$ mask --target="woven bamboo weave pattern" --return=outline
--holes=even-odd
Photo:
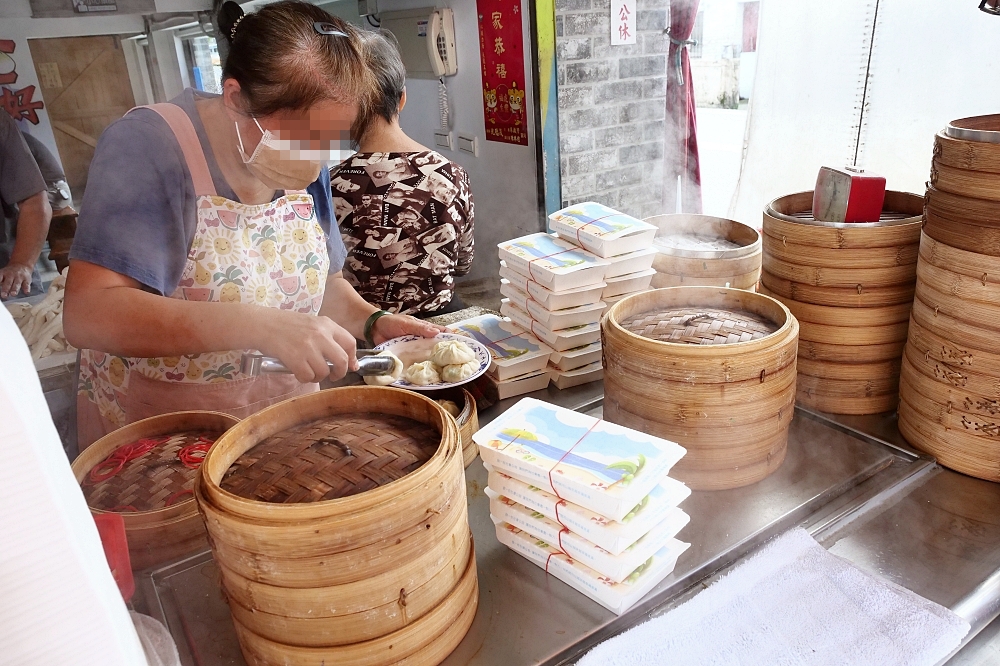
[[[178,452],[184,447],[199,442],[199,435],[214,441],[220,436],[220,432],[190,431],[173,435],[163,444],[157,446],[146,453],[127,462],[118,473],[94,484],[85,476],[82,487],[89,507],[107,511],[148,511],[165,507],[169,499],[174,498],[172,504],[179,500],[190,499],[189,493],[177,498],[178,493],[192,490],[197,470],[186,467],[178,457]]]
[[[763,317],[746,311],[717,309],[702,309],[685,307],[651,311],[632,316],[621,322],[621,326],[631,332],[644,337],[660,341],[700,345],[732,344],[762,338],[775,332],[779,326]]]
[[[440,444],[440,434],[428,425],[400,416],[377,414],[349,414],[313,421],[276,434],[247,451],[229,468],[220,485],[224,490],[245,498],[276,503],[304,503],[350,496],[387,484],[412,472],[429,460]]]

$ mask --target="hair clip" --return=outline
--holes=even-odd
[[[241,15],[234,23],[230,30],[230,38],[231,40],[235,38],[236,31],[238,26],[245,16],[246,15]]]
[[[327,22],[314,22],[313,25],[314,29],[318,34],[335,36],[348,37],[348,34],[338,30],[334,24]]]

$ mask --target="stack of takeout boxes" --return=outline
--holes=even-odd
[[[656,271],[651,267],[657,252],[652,243],[657,231],[656,226],[594,202],[584,202],[558,211],[549,216],[549,228],[562,238],[608,261],[610,265],[605,275],[606,286],[601,297],[608,307],[629,295],[647,290]]]
[[[473,436],[489,474],[487,491],[498,540],[561,580],[619,615],[648,593],[673,570],[678,558],[690,545],[675,538],[690,519],[678,506],[691,492],[684,484],[667,476],[670,469],[686,452],[676,444],[527,397]]]
[[[503,399],[543,389],[549,384],[550,378],[547,367],[553,350],[523,328],[501,317],[491,314],[485,314],[447,326],[452,332],[473,338],[485,345],[491,352],[492,362],[487,374],[496,388],[496,399]]]

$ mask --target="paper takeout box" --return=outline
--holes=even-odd
[[[500,292],[521,309],[529,314],[531,318],[550,330],[556,331],[598,322],[606,307],[602,301],[558,310],[549,310],[506,279],[501,280]]]
[[[556,386],[557,389],[562,390],[585,384],[603,379],[603,366],[601,360],[586,366],[568,371],[562,371],[550,365],[549,370],[552,384]]]
[[[689,519],[685,513],[679,510],[638,540],[622,553],[615,555],[564,528],[559,524],[487,488],[485,492],[490,498],[491,516],[519,528],[533,537],[548,542],[574,559],[619,584],[657,552],[667,545],[687,523]]]
[[[560,352],[554,352],[550,357],[550,362],[551,366],[560,371],[568,371],[583,367],[602,360],[602,349],[601,342],[595,342],[590,344]]]
[[[574,560],[545,541],[533,538],[527,533],[510,524],[495,521],[497,538],[502,543],[549,573],[619,616],[644,597],[674,570],[679,556],[691,545],[675,539],[648,560],[621,583],[617,583]]]
[[[488,488],[556,522],[590,542],[615,555],[620,554],[659,524],[681,510],[679,506],[692,492],[680,481],[665,477],[621,522],[611,521],[581,506],[561,500],[557,497],[538,488],[517,480],[485,464],[488,474]]]
[[[484,462],[507,475],[548,491],[570,502],[581,505],[611,520],[620,521],[657,485],[686,451],[675,443],[537,400],[525,398],[473,436]]]
[[[649,246],[658,229],[653,225],[595,202],[586,202],[567,207],[548,216],[550,230],[557,233],[563,238],[580,246],[600,257],[609,257],[635,251]]]
[[[489,371],[499,382],[545,369],[552,352],[551,348],[541,342],[537,338],[522,327],[495,315],[486,314],[451,324],[447,328],[454,333],[470,337],[484,344],[491,351],[492,361]]]
[[[486,377],[491,389],[489,396],[495,401],[510,398],[545,389],[550,383],[551,375],[547,369],[540,370],[501,381],[498,381],[487,373]]]
[[[658,252],[655,247],[650,246],[630,253],[615,256],[607,259],[610,263],[606,270],[604,275],[605,281],[626,275],[645,271],[651,268]]]
[[[598,257],[567,241],[546,233],[537,233],[498,244],[500,258],[511,269],[541,284],[550,291],[562,291],[597,284],[602,282],[610,261]]]
[[[529,331],[536,337],[555,351],[564,351],[595,342],[600,340],[601,332],[599,322],[565,329],[558,331],[552,331],[539,322],[533,320],[529,314],[505,298],[501,303],[501,313],[508,317],[516,324]]]
[[[596,303],[601,300],[601,294],[606,284],[602,282],[559,292],[554,292],[546,288],[539,283],[509,268],[505,262],[501,262],[500,276],[509,282],[519,290],[526,293],[533,299],[549,310],[557,310]]]
[[[653,276],[658,272],[651,268],[641,271],[605,280],[607,285],[602,293],[602,301],[605,297],[610,298],[638,292],[648,289]]]

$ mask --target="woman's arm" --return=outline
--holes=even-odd
[[[379,309],[365,301],[345,279],[341,271],[328,276],[323,304],[319,314],[335,321],[359,340],[364,340],[364,327],[367,319]],[[401,315],[388,315],[377,319],[372,332],[376,344],[408,334],[432,337],[445,328],[409,316]]]
[[[93,349],[124,356],[151,357],[185,355],[205,352],[253,349],[278,358],[303,382],[314,382],[331,375],[336,379],[357,367],[354,337],[329,318],[246,304],[184,301],[147,292],[133,279],[89,262],[73,260],[69,271],[64,309],[64,327],[67,340],[76,347]],[[335,366],[331,371],[327,364],[328,360]]]
[[[456,246],[456,267],[454,273],[456,277],[464,276],[470,272],[474,257],[474,203],[471,191],[471,186],[467,174],[462,170],[460,193],[453,204],[463,217]]]

